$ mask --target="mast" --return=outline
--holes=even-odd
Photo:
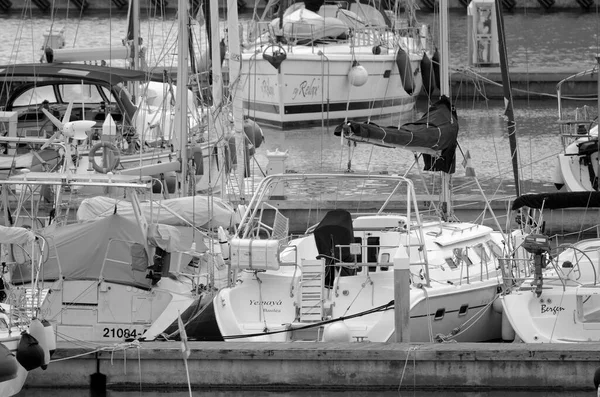
[[[185,195],[187,191],[186,187],[187,175],[187,145],[188,115],[187,93],[188,71],[189,56],[188,51],[188,26],[189,14],[188,10],[189,2],[186,0],[178,0],[178,48],[177,71],[177,84],[175,114],[173,139],[172,142],[174,150],[178,153],[181,164],[181,172],[179,190],[179,195]]]
[[[139,40],[140,26],[140,7],[139,0],[131,0],[133,5],[132,6],[132,26],[133,30],[132,34],[133,44],[133,67],[136,71],[140,69],[140,44]]]
[[[504,24],[502,10],[502,2],[498,0],[495,1],[496,14],[496,18],[498,29],[499,59],[502,78],[505,106],[505,115],[507,118],[507,123],[509,142],[510,146],[516,195],[520,197],[520,181],[518,165],[518,152],[516,132],[516,125],[514,117],[512,90],[507,61],[507,52],[506,48]]]
[[[449,72],[449,54],[448,31],[448,0],[440,0],[440,9],[439,13],[440,23],[440,48],[441,52],[440,67],[440,95],[450,97]],[[450,174],[442,171],[441,174],[441,197],[442,213],[445,220],[449,219],[452,215],[453,212],[450,194]]]
[[[241,52],[238,19],[237,0],[228,0],[228,26],[229,62],[229,70],[230,92],[232,96],[233,115],[234,121],[234,131],[236,152],[237,164],[236,173],[237,185],[239,188],[240,200],[242,204],[245,202],[244,182],[246,161],[245,156],[245,140],[243,126],[243,110],[242,87],[240,79],[241,65]]]

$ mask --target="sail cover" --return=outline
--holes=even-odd
[[[53,281],[59,279],[61,269],[64,279],[79,280],[97,280],[101,278],[107,281],[144,288],[150,287],[150,280],[146,279],[146,269],[139,269],[132,265],[132,245],[142,245],[145,241],[140,227],[135,219],[127,218],[117,214],[96,220],[61,226],[50,226],[39,233],[47,239],[50,248],[45,254],[49,257],[42,267],[42,274],[40,278],[46,281]],[[160,225],[160,235],[162,240],[168,242],[167,249],[175,251],[183,251],[191,246],[192,235],[189,231],[179,230],[175,226]],[[12,275],[12,280],[16,285],[31,282],[30,263],[25,263],[16,267]],[[202,249],[203,245],[197,233],[194,238]]]
[[[587,192],[562,192],[550,193],[528,194],[520,196],[512,203],[512,210],[517,210],[523,207],[527,207],[537,209],[552,209],[575,208],[600,208],[600,192],[585,191]]]
[[[205,196],[191,196],[187,197],[167,199],[155,203],[145,202],[140,203],[140,207],[146,218],[166,225],[179,226],[193,225],[200,228],[215,228],[220,226],[227,228],[237,221],[235,210],[226,202],[216,197],[211,200]],[[136,219],[132,204],[126,201],[102,196],[83,199],[78,209],[77,216],[77,221],[89,220],[109,216],[115,213],[131,219]]]
[[[336,127],[334,134],[339,137],[343,132],[344,138],[358,142],[363,142],[382,146],[402,148],[416,152],[423,153],[425,162],[425,171],[441,171],[453,174],[455,165],[455,155],[459,127],[456,112],[448,97],[442,96],[439,101],[431,105],[427,112],[417,121],[405,124],[400,127],[382,127],[376,124],[368,122],[363,123],[348,121]]]

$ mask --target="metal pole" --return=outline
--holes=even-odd
[[[505,40],[505,34],[502,10],[502,1],[496,0],[495,4],[498,30],[499,56],[505,103],[505,115],[507,118],[507,124],[509,140],[515,185],[515,194],[520,197],[520,183],[518,161],[519,160],[516,132],[516,124],[514,118],[512,90],[507,61],[507,52]]]

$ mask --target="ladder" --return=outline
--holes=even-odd
[[[302,262],[302,274],[300,284],[300,296],[299,319],[300,323],[310,323],[319,322],[323,320],[324,311],[323,298],[324,283],[325,263],[325,259],[315,260],[307,260],[305,258]]]

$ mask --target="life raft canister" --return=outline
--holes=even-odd
[[[114,144],[105,141],[97,143],[90,149],[89,154],[89,162],[94,170],[99,173],[106,174],[114,170],[120,162],[120,156],[118,148]],[[95,158],[98,150],[103,148],[109,150],[113,152],[113,156],[111,156],[110,163],[103,166],[101,166],[97,163]]]
[[[420,64],[421,73],[422,77],[423,84],[423,88],[428,97],[431,97],[436,88],[436,84],[431,60],[424,51]]]
[[[402,85],[407,94],[412,95],[414,91],[414,83],[412,69],[409,55],[401,48],[399,48],[396,57],[396,62],[399,72]]]
[[[4,344],[0,343],[0,383],[11,380],[17,377],[18,371],[18,363],[14,355]]]

